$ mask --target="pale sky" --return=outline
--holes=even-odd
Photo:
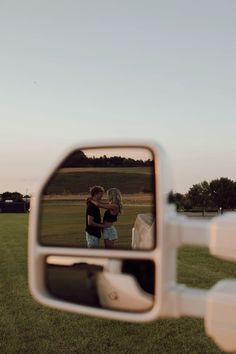
[[[50,166],[59,159],[61,153],[82,141],[126,139],[141,139],[147,142],[154,140],[162,145],[170,159],[174,180],[173,190],[185,192],[195,183],[221,177],[236,178],[236,0],[161,0],[115,0],[0,0],[0,111],[1,115],[0,136],[0,158],[1,164],[0,193],[6,190],[33,193],[37,184]]]

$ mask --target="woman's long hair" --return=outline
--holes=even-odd
[[[116,188],[109,188],[111,189],[107,190],[107,194],[108,196],[109,202],[111,202],[118,205],[119,209],[119,213],[121,214],[123,213],[123,209],[122,198],[120,190]]]

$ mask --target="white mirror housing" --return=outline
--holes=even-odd
[[[232,261],[236,261],[236,212],[229,212],[225,214],[212,219],[211,226],[211,237],[209,246],[211,254],[217,257],[228,260]]]
[[[139,146],[151,149],[155,158],[155,187],[156,222],[150,226],[148,219],[141,223],[141,234],[136,234],[135,229],[131,230],[133,250],[127,250],[83,249],[63,247],[53,247],[40,244],[38,236],[41,198],[45,185],[60,164],[75,148],[67,152],[45,177],[39,187],[31,205],[29,229],[29,272],[29,285],[31,293],[36,300],[45,305],[59,309],[92,316],[135,322],[144,322],[166,317],[195,316],[204,317],[207,334],[224,350],[236,350],[236,280],[224,280],[215,285],[211,290],[194,289],[188,288],[176,282],[177,262],[177,251],[179,247],[186,245],[194,245],[208,247],[212,255],[229,260],[236,261],[236,213],[230,213],[214,218],[210,221],[196,221],[180,215],[175,210],[174,205],[168,205],[168,196],[171,189],[169,166],[165,154],[160,146],[154,143],[150,144],[126,141],[118,142],[88,143],[82,144],[75,149],[102,147]],[[155,293],[153,306],[151,306],[151,298],[141,292],[136,282],[129,276],[122,276],[119,271],[109,270],[99,277],[99,286],[103,287],[102,294],[104,303],[112,305],[116,292],[103,291],[111,285],[115,290],[116,282],[120,284],[120,299],[112,309],[93,308],[63,301],[53,298],[47,290],[44,275],[45,259],[49,256],[55,256],[101,258],[112,260],[123,260],[128,259],[152,261],[155,265]],[[147,311],[138,313],[119,310],[119,308],[123,308],[128,298],[134,302],[134,310],[147,309]],[[154,249],[150,250],[148,238],[151,229],[157,236]],[[133,288],[133,296],[126,296],[126,290],[131,292]],[[143,216],[139,216],[136,221],[137,225]],[[138,244],[146,245],[140,250]]]
[[[169,310],[168,306],[162,306],[166,301],[166,283],[176,281],[176,249],[165,249],[163,237],[165,209],[168,208],[167,199],[170,189],[171,184],[169,179],[170,175],[166,170],[168,166],[165,156],[165,154],[160,146],[154,143],[149,144],[138,141],[130,142],[131,141],[105,142],[100,143],[87,143],[74,147],[65,153],[46,175],[40,184],[31,204],[30,220],[29,227],[29,283],[30,291],[34,298],[42,304],[48,306],[82,314],[134,322],[141,322],[150,321],[162,316],[169,316]],[[154,242],[155,248],[151,250],[141,249],[123,250],[89,249],[61,247],[55,247],[43,245],[39,242],[40,203],[45,186],[60,165],[73,151],[82,149],[103,148],[108,148],[110,147],[128,147],[132,148],[136,147],[147,148],[153,152],[155,168],[155,188],[156,192],[155,199],[156,218],[158,222],[153,224],[152,229],[159,238]],[[115,259],[121,260],[122,259],[147,260],[152,261],[155,265],[155,294],[152,306],[149,297],[145,294],[141,295],[134,281],[124,275],[115,274],[117,281],[125,280],[127,285],[126,289],[132,291],[133,290],[136,303],[139,295],[141,300],[140,306],[137,302],[133,308],[140,312],[135,312],[116,311],[115,308],[111,309],[89,308],[91,307],[66,302],[51,296],[47,289],[45,281],[45,259],[50,256],[83,257],[89,257]],[[122,304],[125,303],[125,290],[122,294]],[[108,274],[108,281],[114,283],[114,279],[111,280],[112,275]],[[163,272],[164,269],[168,269],[168,272]],[[161,254],[159,249],[163,249]],[[167,261],[171,258],[171,263]]]

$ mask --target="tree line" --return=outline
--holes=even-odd
[[[154,161],[149,159],[144,161],[141,159],[136,160],[132,158],[128,158],[120,156],[115,156],[109,157],[105,155],[98,157],[92,156],[94,157],[87,157],[83,151],[78,150],[73,153],[61,164],[60,168],[85,167],[154,167]]]
[[[175,203],[178,211],[201,210],[204,216],[206,211],[216,210],[221,211],[222,214],[224,210],[234,210],[236,207],[236,182],[228,178],[223,178],[215,179],[209,182],[205,181],[193,185],[186,194],[176,193],[175,194],[172,190],[169,195],[169,203]]]
[[[12,200],[14,202],[23,202],[30,198],[30,196],[28,195],[22,195],[21,193],[17,192],[10,192],[8,191],[1,194],[0,195],[0,201],[5,202],[7,200]]]

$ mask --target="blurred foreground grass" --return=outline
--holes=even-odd
[[[106,320],[72,314],[50,309],[37,304],[31,297],[28,290],[27,277],[27,237],[28,215],[22,214],[0,214],[0,243],[1,247],[0,268],[0,353],[53,353],[57,354],[64,353],[91,353],[118,353],[122,354],[129,353],[184,353],[188,354],[223,353],[204,333],[204,324],[202,319],[190,318],[183,318],[176,320],[161,320],[144,324],[136,324]],[[209,287],[222,278],[236,276],[236,264],[221,261],[209,256],[207,250],[203,248],[184,248],[180,250],[178,263],[179,281],[192,286]]]

